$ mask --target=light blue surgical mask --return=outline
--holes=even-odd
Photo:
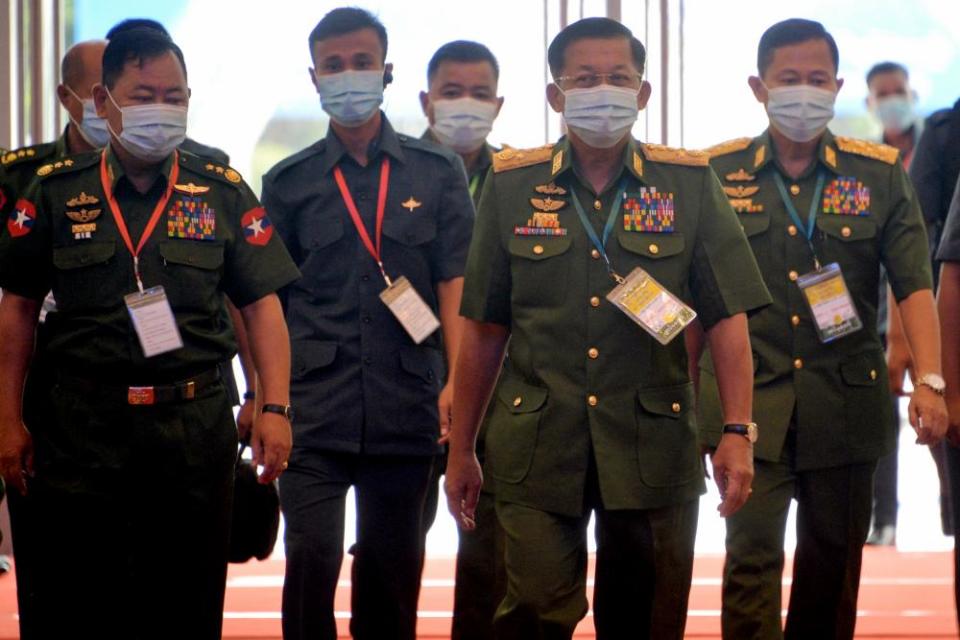
[[[771,124],[786,137],[795,142],[807,142],[816,138],[826,130],[828,124],[834,115],[835,92],[807,85],[797,85],[768,89],[768,102],[766,108]]]
[[[333,121],[345,127],[357,127],[368,121],[377,111],[383,100],[383,83],[384,69],[361,71],[349,70],[333,74],[316,76],[318,92],[323,110],[328,113]]]
[[[497,115],[497,104],[468,97],[450,100],[438,100],[433,102],[434,122],[430,129],[440,143],[459,153],[467,153],[475,151],[484,145]]]
[[[65,87],[82,105],[82,119],[78,123],[71,114],[70,120],[86,143],[95,148],[104,147],[109,142],[110,136],[107,123],[105,119],[97,115],[94,99],[82,99],[69,87]]]
[[[913,101],[909,97],[901,95],[893,95],[878,100],[876,104],[876,113],[885,129],[898,134],[907,130],[913,125],[914,119]]]
[[[135,157],[145,162],[162,162],[185,140],[188,114],[187,107],[160,103],[120,107],[108,91],[108,96],[121,113],[123,129],[118,135],[107,122],[108,129],[126,151]]]
[[[637,96],[640,89],[627,88],[601,84],[595,87],[580,89],[571,89],[563,92],[565,98],[563,116],[568,128],[589,146],[595,148],[611,148],[623,139],[630,131],[638,116]]]

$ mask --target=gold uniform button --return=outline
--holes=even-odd
[[[681,404],[678,402],[674,402],[671,408],[674,413],[680,413],[681,409]]]
[[[794,196],[795,196],[799,195],[800,191],[800,186],[795,184],[790,186],[790,193]]]
[[[522,397],[518,396],[516,397],[515,397],[513,401],[513,405],[514,407],[518,407],[522,404],[523,400]]]
[[[589,395],[587,399],[588,405],[592,407],[594,407],[598,405],[598,400],[597,396],[593,395]]]
[[[852,232],[851,228],[847,226],[843,226],[845,227],[842,227],[841,232],[842,237],[847,238],[851,236]]]
[[[800,323],[800,318],[798,315],[795,315],[791,316],[791,322],[794,327],[798,326]]]
[[[596,199],[593,204],[593,208],[598,211],[601,210],[602,204],[600,200]]]
[[[535,245],[533,248],[533,253],[537,255],[540,255],[544,253],[544,247],[541,245]]]
[[[596,308],[600,306],[600,298],[596,296],[592,296],[594,297],[591,297],[589,302],[592,307]]]
[[[591,359],[596,359],[599,357],[599,353],[598,349],[594,348],[590,348],[587,353],[588,357]]]
[[[795,369],[802,369],[803,367],[803,363],[802,359],[798,358],[794,360],[793,364]]]
[[[797,226],[790,224],[787,229],[788,235],[792,236],[796,236],[798,231]]]
[[[792,281],[796,281],[797,280],[799,276],[797,272],[795,270],[791,270],[788,274],[788,278]]]
[[[876,370],[871,370],[869,374],[871,380],[876,380],[878,375]]]
[[[649,252],[654,255],[657,255],[659,252],[659,248],[657,244],[650,244],[648,248]]]
[[[591,252],[591,257],[595,260],[600,258],[600,252],[596,249],[592,249]]]

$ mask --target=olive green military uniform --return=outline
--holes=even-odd
[[[764,305],[769,299],[742,233],[704,154],[638,143],[630,139],[618,176],[597,195],[575,169],[569,142],[527,151],[508,149],[497,154],[482,195],[466,275],[462,314],[474,320],[510,328],[509,359],[490,404],[485,467],[495,484],[498,517],[506,535],[507,594],[494,620],[499,638],[568,638],[586,611],[586,524],[592,509],[598,513],[597,591],[606,595],[593,603],[599,636],[638,629],[638,637],[682,638],[691,573],[698,497],[705,490],[698,448],[691,385],[682,338],[663,347],[604,298],[615,285],[579,220],[573,202],[577,197],[599,235],[623,183],[627,193],[606,249],[615,270],[626,275],[639,266],[696,309],[707,329],[726,317]]]
[[[727,564],[725,569],[723,626],[725,638],[780,638],[781,581],[784,530],[790,499],[798,499],[798,540],[786,633],[790,637],[852,637],[861,555],[870,519],[873,469],[879,457],[892,450],[896,435],[892,426],[886,367],[876,321],[880,265],[886,267],[897,300],[932,285],[922,215],[895,148],[831,135],[827,131],[819,144],[816,161],[795,181],[781,169],[768,134],[731,141],[711,149],[712,163],[746,234],[775,303],[749,319],[755,369],[754,416],[761,433],[755,448],[756,470],[752,496],[744,508],[727,520]],[[814,269],[814,256],[803,231],[812,205],[816,217],[811,241],[821,265],[838,262],[864,328],[824,345],[796,280]],[[716,384],[708,352],[702,362],[700,407],[702,440],[711,446],[719,440],[722,421]],[[795,206],[801,226],[790,217],[775,180],[781,174],[786,195]],[[821,197],[813,201],[819,175],[824,179]]]
[[[6,219],[6,236],[0,248],[0,287],[19,296],[40,300],[52,289],[59,309],[46,320],[47,339],[41,357],[55,364],[53,388],[48,390],[49,419],[32,426],[36,474],[28,483],[37,529],[35,589],[40,637],[168,637],[220,638],[237,428],[217,365],[235,355],[235,343],[224,306],[224,293],[240,308],[260,299],[299,276],[256,198],[235,171],[183,152],[165,162],[161,175],[145,194],[135,190],[110,150],[60,158],[37,169],[39,178]],[[171,181],[170,197],[139,257],[144,287],[164,286],[184,347],[146,359],[124,304],[124,296],[137,290],[131,257],[109,207],[101,169],[136,245]],[[96,557],[95,573],[76,572],[66,569],[79,556]],[[171,557],[177,560],[176,572],[167,565]]]

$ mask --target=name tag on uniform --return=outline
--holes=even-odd
[[[416,344],[420,344],[435,331],[440,327],[440,322],[432,311],[405,276],[401,276],[392,282],[387,289],[380,293],[380,297]]]
[[[171,308],[162,286],[157,286],[141,292],[135,292],[125,296],[124,300],[145,356],[150,357],[178,349],[184,346]]]
[[[840,266],[836,263],[831,263],[820,270],[809,273],[799,278],[797,282],[812,312],[821,342],[827,343],[861,329],[862,325],[853,300],[845,283]]]
[[[607,295],[607,299],[616,306],[632,320],[638,324],[660,343],[666,345],[682,332],[685,327],[696,318],[696,312],[671,293],[641,268],[636,268]]]

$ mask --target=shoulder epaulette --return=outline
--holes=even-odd
[[[0,164],[5,167],[12,166],[24,161],[35,162],[39,161],[53,154],[57,143],[42,143],[35,145],[5,152],[0,155]]]
[[[305,148],[285,158],[270,168],[266,175],[264,176],[264,180],[274,180],[278,178],[279,174],[307,159],[324,152],[325,146],[325,138],[320,140]]]
[[[894,164],[899,156],[899,151],[897,148],[884,144],[858,139],[841,136],[835,136],[835,143],[838,149],[843,152],[862,156],[881,161],[887,164]]]
[[[456,153],[450,149],[438,143],[432,141],[403,134],[397,134],[397,138],[400,144],[405,147],[415,149],[443,157],[447,161],[452,163],[456,161]]]
[[[741,137],[716,144],[703,150],[711,158],[729,154],[747,149],[754,140],[749,137]]]
[[[240,185],[243,181],[242,176],[235,170],[225,165],[211,161],[207,158],[198,156],[191,153],[185,153],[181,151],[178,154],[180,165],[186,167],[195,172],[207,175],[210,177],[219,179],[233,185]]]
[[[646,159],[657,162],[690,166],[708,166],[710,156],[705,152],[701,151],[687,150],[680,148],[674,148],[656,144],[641,144]]]
[[[497,173],[514,169],[547,162],[552,158],[553,144],[548,144],[535,148],[525,149],[505,148],[497,153],[493,154],[493,171]]]
[[[63,157],[55,161],[44,164],[36,169],[36,175],[43,178],[53,175],[57,175],[68,172],[86,168],[95,164],[100,160],[101,154],[101,150],[94,150],[73,155]]]

